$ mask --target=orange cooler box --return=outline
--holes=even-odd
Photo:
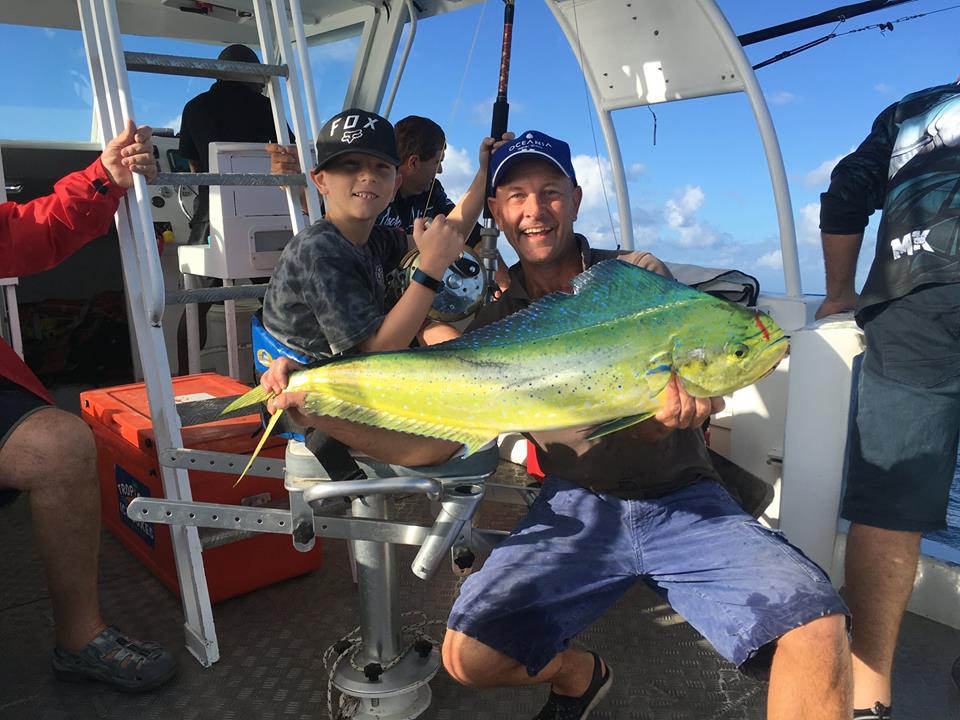
[[[126,509],[133,497],[164,497],[145,385],[135,384],[85,392],[80,395],[83,417],[94,432],[97,447],[103,521],[107,528],[176,595],[179,591],[169,526],[138,522],[127,518]],[[212,603],[224,600],[264,586],[312,571],[321,566],[320,543],[304,554],[294,549],[289,535],[263,533],[244,540],[205,549],[202,557]],[[248,476],[235,487],[237,475],[190,470],[189,477],[194,501],[211,503],[259,505],[287,496],[281,479]],[[186,448],[251,455],[262,429],[258,414],[207,423],[181,429]],[[173,378],[173,390],[177,403],[241,394],[250,388],[227,377],[209,373]],[[261,456],[283,458],[286,441],[279,439],[266,445]]]

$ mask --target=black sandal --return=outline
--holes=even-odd
[[[159,687],[172,678],[178,670],[177,660],[158,643],[130,639],[113,627],[108,627],[79,651],[73,652],[55,649],[53,653],[53,671],[58,680],[71,682],[99,681],[125,692],[142,692]]]

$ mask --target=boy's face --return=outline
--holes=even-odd
[[[393,199],[401,180],[396,167],[386,161],[365,153],[348,153],[334,159],[323,168],[312,172],[311,176],[319,191],[324,197],[328,216],[348,218],[354,220],[373,220],[384,210]]]

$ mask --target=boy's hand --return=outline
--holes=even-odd
[[[285,391],[289,381],[289,375],[293,372],[302,368],[303,366],[286,357],[280,356],[271,361],[266,372],[260,377],[260,386],[276,395],[279,395]]]
[[[446,217],[441,214],[433,218],[429,228],[425,228],[424,218],[417,218],[414,222],[414,240],[421,254],[420,263],[420,269],[430,276],[438,280],[442,278],[446,268],[460,257],[464,248],[464,238],[453,225],[447,222]]]
[[[492,153],[501,146],[507,142],[514,139],[515,135],[510,132],[502,134],[502,139],[495,142],[492,137],[487,137],[482,140],[479,152],[479,166],[481,172],[486,173]]]
[[[265,146],[266,151],[270,154],[271,163],[270,174],[299,174],[301,171],[297,154],[296,146],[292,145],[286,146],[275,143],[267,143]]]

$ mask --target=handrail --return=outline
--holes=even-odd
[[[395,74],[392,88],[385,106],[382,113],[383,117],[389,119],[390,114],[395,97],[404,71],[408,56],[416,34],[418,17],[417,16],[416,8],[412,0],[404,0],[410,20],[410,30]]]
[[[428,494],[441,492],[441,484],[434,479],[418,476],[401,476],[392,478],[334,481],[317,483],[302,493],[304,501],[310,503],[320,500],[348,496],[360,496],[408,493]]]
[[[152,219],[147,214],[150,202],[146,178],[139,174],[133,173],[134,189],[137,200],[136,206],[130,208],[130,222],[134,237],[134,247],[138,265],[146,270],[140,274],[146,282],[145,307],[148,322],[155,327],[160,326],[165,306],[165,290],[163,282],[163,274],[155,244],[150,240],[154,237]],[[106,41],[110,50],[110,57],[105,59],[104,66],[112,81],[105,85],[109,95],[115,95],[117,101],[112,107],[114,118],[125,124],[133,115],[131,93],[120,41],[120,31],[116,12],[106,12],[106,7],[100,6],[101,14],[99,18],[106,26]],[[124,129],[114,122],[114,136]],[[105,137],[104,143],[110,139]]]

